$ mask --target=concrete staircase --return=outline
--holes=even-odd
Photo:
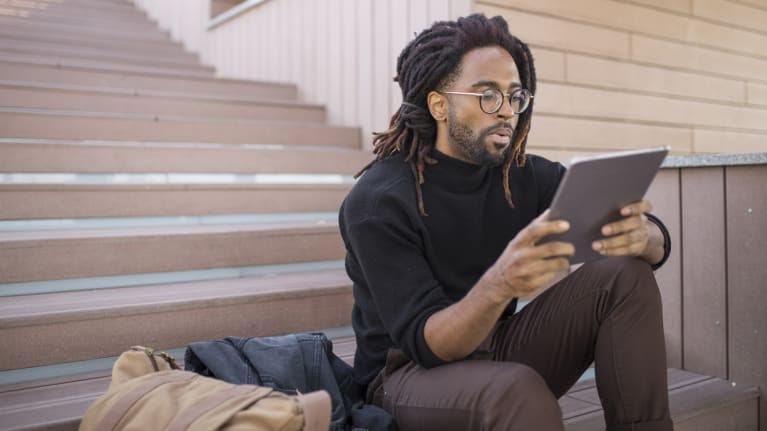
[[[216,78],[215,71],[178,45],[128,2],[113,0],[5,1],[0,4],[0,175],[0,337],[6,347],[0,354],[0,383],[7,389],[42,379],[68,379],[67,367],[98,374],[108,370],[98,358],[114,357],[131,345],[140,344],[169,349],[180,348],[192,341],[233,335],[250,336],[342,327],[340,334],[348,337],[351,302],[350,283],[343,268],[344,249],[337,228],[337,209],[352,184],[351,175],[372,157],[360,149],[359,129],[328,125],[323,107],[299,102],[295,85]]]
[[[342,263],[344,252],[337,228],[337,208],[352,184],[351,176],[372,157],[360,149],[359,129],[328,125],[323,107],[299,102],[295,85],[216,78],[213,70],[168,37],[128,2],[117,0],[0,0],[0,341],[0,429],[76,429],[86,406],[106,389],[113,358],[132,345],[141,344],[170,350],[179,356],[188,342],[229,336],[253,336],[322,329],[335,340],[335,352],[350,362],[355,348],[350,329],[351,288]],[[756,389],[680,370],[669,370],[672,405],[679,429],[755,429]],[[602,418],[593,380],[584,380],[560,401],[570,430],[598,429]]]

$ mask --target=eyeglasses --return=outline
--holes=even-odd
[[[445,91],[441,92],[447,94],[462,95],[477,96],[479,100],[481,110],[485,113],[491,115],[499,112],[503,104],[505,98],[507,96],[514,115],[518,115],[522,113],[528,108],[531,101],[534,97],[529,90],[523,88],[519,88],[509,93],[504,94],[499,89],[488,89],[480,93]]]

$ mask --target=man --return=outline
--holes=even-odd
[[[344,202],[340,212],[340,228],[347,250],[346,269],[354,284],[355,303],[352,318],[357,341],[354,378],[367,389],[368,400],[390,412],[403,430],[562,430],[563,422],[557,401],[595,360],[596,380],[609,430],[672,430],[668,407],[664,337],[660,296],[651,268],[657,268],[668,256],[668,236],[660,220],[643,214],[651,210],[647,200],[623,208],[624,219],[603,228],[604,238],[593,247],[608,258],[586,264],[546,290],[515,315],[517,298],[529,297],[568,272],[573,245],[559,242],[536,245],[544,236],[568,230],[566,221],[548,219],[547,209],[565,169],[562,165],[524,152],[535,92],[535,69],[528,47],[510,34],[503,18],[474,15],[451,22],[439,22],[416,37],[398,58],[397,77],[404,99],[387,132],[375,136],[373,161]]]

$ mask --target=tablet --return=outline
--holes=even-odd
[[[611,153],[594,156],[573,158],[552,200],[550,220],[564,219],[570,222],[570,230],[566,233],[546,237],[540,242],[563,241],[574,243],[575,254],[570,260],[571,265],[605,257],[593,250],[591,245],[595,240],[604,239],[600,229],[606,224],[622,219],[620,209],[629,204],[642,200],[668,152],[669,147]]]

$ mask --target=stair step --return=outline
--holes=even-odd
[[[0,26],[4,27],[7,31],[10,30],[20,33],[27,32],[50,32],[87,37],[101,38],[108,40],[127,40],[149,42],[158,41],[158,42],[171,40],[168,35],[155,26],[149,27],[139,27],[134,30],[132,29],[114,30],[106,27],[96,28],[87,27],[80,25],[63,23],[47,22],[31,22],[24,18],[0,15]]]
[[[217,173],[224,171],[235,174],[256,172],[273,173],[334,174],[351,175],[356,173],[374,157],[369,151],[316,146],[242,145],[226,145],[220,144],[105,141],[78,141],[0,138],[0,172],[54,172],[105,173],[183,172]]]
[[[349,184],[124,184],[115,185],[63,184],[0,184],[0,220],[99,217],[162,216],[284,212],[319,211],[336,211],[351,188]]]
[[[123,50],[126,52],[141,53],[145,53],[149,55],[155,55],[164,53],[171,56],[178,55],[182,53],[196,57],[196,55],[185,50],[180,43],[170,40],[162,42],[150,42],[119,40],[103,40],[85,36],[56,34],[22,33],[0,27],[0,38],[9,41],[14,41],[18,43],[37,43],[54,44],[73,47],[98,49],[105,50]]]
[[[214,73],[212,69],[179,67],[156,66],[111,62],[94,60],[65,58],[50,56],[0,52],[0,61],[6,62],[12,62],[33,65],[44,65],[56,67],[95,69],[103,71],[125,72],[143,74],[148,74],[172,77],[177,77],[182,79],[191,78],[201,78],[214,79]],[[2,79],[13,79],[4,75]],[[57,82],[54,78],[49,81]]]
[[[334,219],[297,222],[203,226],[180,226],[25,232],[0,232],[0,283],[13,283],[115,275],[234,267],[343,259],[345,251]]]
[[[269,120],[320,123],[325,121],[325,111],[322,106],[269,100],[247,99],[243,97],[209,95],[190,96],[182,93],[164,92],[153,90],[140,91],[90,86],[78,86],[70,84],[41,83],[21,81],[0,81],[0,106],[65,110],[135,113],[150,115],[162,115],[204,117],[233,117]]]
[[[30,43],[20,44],[16,41],[0,39],[0,56],[10,56],[19,55],[26,56],[47,57],[78,61],[90,61],[102,63],[159,68],[184,69],[192,71],[203,71],[211,73],[216,72],[213,67],[201,65],[193,56],[169,58],[158,55],[149,55],[144,53],[119,51],[114,49],[109,51],[53,46],[49,44]]]
[[[46,4],[38,1],[36,2],[24,3],[16,7],[16,11],[25,11],[30,18],[35,18],[39,16],[60,18],[65,19],[100,19],[106,21],[110,21],[126,23],[154,23],[147,14],[137,8],[121,9],[99,9],[92,7],[78,7],[69,2],[65,5],[57,4]]]
[[[145,15],[142,16],[138,11],[134,12],[105,11],[97,12],[92,12],[86,15],[74,10],[63,14],[64,9],[59,9],[60,13],[49,9],[44,10],[36,9],[25,9],[17,8],[17,11],[24,11],[23,16],[16,19],[31,23],[45,23],[62,24],[80,26],[86,26],[91,29],[98,29],[105,31],[112,28],[118,31],[123,32],[134,30],[146,31],[161,32],[155,24]]]
[[[27,391],[34,389],[50,388],[65,388],[68,383],[82,382],[90,380],[110,379],[113,366],[119,355],[107,357],[14,370],[0,372],[0,406],[0,410],[12,405],[19,405],[26,402],[40,400],[40,397],[31,397]],[[333,353],[351,365],[355,354],[356,344],[351,326],[345,326],[336,328],[312,329],[305,332],[322,332],[333,344]],[[186,347],[166,348],[159,346],[153,346],[157,349],[166,352],[177,359],[177,363],[183,368],[183,359]],[[55,391],[63,395],[64,391]],[[26,391],[21,394],[17,391]]]
[[[181,77],[144,71],[132,71],[57,64],[53,62],[39,61],[35,63],[5,60],[0,56],[0,76],[5,80],[81,85],[141,91],[148,90],[185,93],[191,96],[198,94],[215,94],[223,96],[255,97],[290,102],[297,100],[297,90],[296,85],[204,77]]]
[[[0,421],[10,429],[38,429],[77,430],[81,419],[90,403],[107,390],[111,379],[111,367],[105,371],[81,374],[62,378],[53,378],[17,385],[7,385],[0,388],[0,404],[7,408],[0,410]],[[356,346],[353,336],[346,335],[349,331],[334,337],[327,331],[323,331],[332,340],[334,353],[346,362],[352,365]],[[168,351],[181,362],[183,349]],[[110,363],[117,359],[112,357]]]
[[[194,341],[232,336],[266,335],[304,331],[320,327],[349,325],[352,304],[351,283],[343,269],[312,272],[188,283],[23,296],[4,298],[0,307],[0,332],[5,342],[16,347],[0,356],[0,371],[117,355],[131,345],[165,346],[182,346]]]
[[[123,113],[118,114],[110,113],[0,107],[0,129],[5,137],[47,139],[97,140],[101,139],[147,141],[188,141],[233,144],[273,144],[284,145],[307,144],[332,146],[359,149],[361,144],[360,130],[356,128],[307,123],[267,122],[243,120],[163,116]]]
[[[63,56],[69,55],[112,56],[116,58],[125,58],[139,61],[144,60],[148,61],[157,60],[177,63],[183,65],[199,65],[200,61],[197,55],[186,51],[180,46],[172,45],[162,48],[150,48],[143,46],[135,46],[104,44],[82,44],[77,40],[65,40],[51,36],[50,39],[22,37],[25,35],[17,35],[20,37],[8,37],[0,30],[0,45],[6,50],[13,50],[32,53],[38,52],[55,55],[62,52]]]
[[[102,14],[95,16],[86,16],[51,14],[34,10],[26,10],[22,16],[14,16],[0,15],[3,24],[19,28],[30,26],[52,25],[62,29],[67,28],[71,32],[78,33],[81,29],[85,29],[89,32],[97,32],[125,35],[131,37],[136,33],[140,33],[143,39],[147,33],[155,38],[164,39],[168,38],[167,34],[148,19],[128,19],[111,14]]]
[[[701,375],[687,371],[669,369],[669,396],[670,408],[675,430],[684,431],[756,430],[758,426],[758,407],[759,389],[750,385],[737,385],[719,378]],[[596,388],[592,386],[568,393],[560,403],[568,406],[564,413],[567,431],[589,431],[605,429],[604,418]]]
[[[74,11],[79,10],[87,11],[88,10],[111,11],[139,11],[131,1],[126,1],[120,0],[116,1],[94,0],[57,0],[53,1],[49,0],[43,0],[53,8],[63,8]]]
[[[0,401],[9,406],[5,411],[0,411],[0,420],[11,425],[11,429],[42,429],[47,426],[63,430],[76,430],[88,404],[87,400],[93,400],[106,390],[110,379],[108,372],[103,375],[97,373],[85,374],[64,379],[51,379],[0,388]],[[711,400],[701,402],[693,396],[681,397],[674,395],[681,390],[669,385],[670,405],[676,430],[686,431],[691,430],[714,431],[742,429],[757,430],[756,411],[747,407],[755,404],[759,393],[755,387],[733,388],[727,381],[676,369],[668,369],[669,384],[678,375],[693,381],[710,381],[720,386],[714,389],[712,385],[697,388],[708,392],[704,395]],[[573,421],[573,416],[581,406],[571,395],[576,391],[585,388],[595,392],[593,380],[579,383],[560,401],[567,431],[605,430],[604,422],[595,421],[589,424]],[[699,413],[707,408],[718,406],[722,417],[729,412],[735,421],[724,427],[717,427],[720,423],[705,424],[698,428],[692,428],[690,420],[684,418],[692,414],[697,418],[707,418]],[[355,346],[353,337],[334,339],[334,351],[350,363],[345,353]],[[742,402],[732,405],[730,400],[744,398]]]
[[[291,273],[295,274],[314,271],[344,269],[344,260],[331,260],[254,266],[166,272],[120,275],[114,276],[92,277],[19,283],[6,283],[0,284],[0,297],[10,297],[22,295],[31,295],[89,290],[111,289],[138,286],[143,286],[207,281]],[[0,377],[0,384],[4,383]]]

